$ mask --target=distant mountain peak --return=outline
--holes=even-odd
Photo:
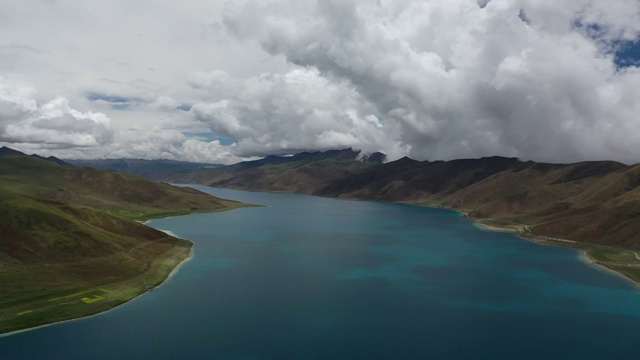
[[[64,161],[53,156],[50,156],[46,158],[38,155],[28,155],[24,153],[5,146],[0,147],[0,157],[29,157],[38,159],[50,162],[55,163],[62,166],[72,166],[72,165]]]
[[[363,161],[376,164],[380,164],[384,163],[387,158],[386,154],[385,154],[381,152],[376,152],[368,154],[364,154],[363,152],[360,152],[360,154],[357,158]]]
[[[19,156],[28,156],[26,154],[8,147],[4,146],[0,147],[0,157]]]

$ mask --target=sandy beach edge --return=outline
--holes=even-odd
[[[579,252],[578,256],[579,260],[586,264],[586,265],[591,267],[597,270],[605,272],[617,277],[625,280],[631,284],[637,289],[640,290],[640,283],[639,283],[628,277],[622,273],[616,271],[596,262],[590,258],[585,250],[581,250],[575,249]]]

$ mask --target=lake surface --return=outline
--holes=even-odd
[[[281,359],[590,359],[637,358],[640,350],[640,292],[626,281],[583,264],[574,250],[540,246],[516,238],[510,234],[482,231],[453,211],[385,203],[343,201],[309,196],[247,192],[196,187],[218,196],[267,206],[220,213],[202,214],[151,221],[151,226],[173,232],[194,242],[194,256],[167,284],[115,310],[95,317],[61,324],[0,338],[0,358],[5,359]]]

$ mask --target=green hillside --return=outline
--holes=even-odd
[[[139,220],[195,212],[228,210],[246,205],[217,198],[189,188],[180,188],[153,182],[137,176],[84,168],[75,168],[36,158],[18,155],[0,158],[0,333],[93,314],[116,306],[158,285],[167,277],[171,270],[189,255],[192,243],[168,235],[131,219]]]

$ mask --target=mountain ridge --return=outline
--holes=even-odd
[[[0,147],[0,158],[5,157],[17,157],[26,156],[35,158],[55,163],[59,165],[66,166],[71,166],[71,164],[53,156],[45,157],[40,156],[35,154],[29,155],[11,148],[4,146]]]
[[[202,169],[177,176],[169,176],[165,181],[190,183],[246,190],[298,193],[332,197],[343,199],[387,201],[448,208],[464,212],[468,218],[491,228],[506,229],[526,238],[555,245],[569,246],[584,250],[600,263],[640,282],[640,255],[632,252],[640,250],[640,165],[627,165],[612,161],[589,161],[566,164],[541,163],[497,156],[474,159],[459,159],[447,161],[417,161],[407,157],[384,163],[378,155],[372,162],[362,158],[359,152],[349,149],[322,152],[302,153],[287,157],[273,156],[214,169]]]
[[[171,181],[191,182],[217,187],[264,191],[291,192],[350,199],[389,201],[442,206],[467,212],[470,218],[491,222],[510,223],[521,228],[525,226],[535,235],[621,247],[627,249],[640,249],[640,238],[633,233],[640,223],[640,217],[635,217],[634,206],[640,206],[640,175],[636,173],[640,165],[627,165],[612,161],[590,161],[566,164],[541,163],[497,156],[474,159],[459,159],[447,161],[418,161],[406,157],[390,162],[374,162],[356,166],[358,153],[350,149],[318,153],[302,153],[286,158],[273,156],[262,159],[204,171],[197,171]]]
[[[158,181],[163,179],[170,175],[176,175],[188,173],[198,169],[213,168],[223,166],[218,164],[198,163],[179,161],[161,159],[157,160],[133,159],[107,159],[85,160],[65,159],[66,162],[77,167],[91,167],[100,170],[110,170],[143,176],[149,179]]]

